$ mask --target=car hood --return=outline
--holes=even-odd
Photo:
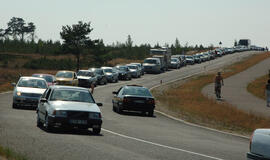
[[[61,77],[57,78],[56,76],[56,80],[59,81],[72,81],[74,79],[72,78],[61,78],[63,77],[59,78]]]
[[[270,158],[270,129],[256,129],[253,135],[251,146],[251,151],[249,152],[256,154],[261,155],[265,158]]]
[[[53,109],[58,110],[76,111],[80,111],[93,112],[100,112],[100,110],[98,106],[94,103],[79,102],[65,101],[50,101],[50,105],[51,105]]]
[[[38,88],[23,87],[17,87],[16,90],[18,92],[27,93],[42,94],[43,94],[46,89]]]

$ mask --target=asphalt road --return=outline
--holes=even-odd
[[[12,93],[8,93],[0,94],[0,145],[12,148],[16,151],[24,154],[31,159],[35,160],[42,159],[63,159],[67,160],[80,159],[115,159],[119,160],[134,159],[169,159],[173,160],[178,159],[192,160],[231,159],[245,159],[245,155],[249,147],[249,139],[189,125],[166,117],[155,112],[155,117],[145,117],[135,113],[132,113],[120,115],[112,111],[112,92],[125,84],[140,84],[150,88],[159,84],[161,79],[165,83],[171,81],[225,66],[240,60],[245,57],[259,52],[243,52],[225,56],[216,60],[200,64],[186,67],[157,75],[151,75],[147,74],[141,78],[130,81],[125,81],[96,88],[94,95],[96,102],[103,102],[101,109],[103,114],[103,128],[99,136],[93,135],[91,131],[87,132],[73,131],[68,132],[59,130],[53,133],[48,133],[41,129],[36,127],[36,115],[34,110],[26,110],[12,109]]]
[[[266,100],[261,99],[248,92],[247,89],[248,84],[255,80],[255,79],[268,74],[268,72],[270,68],[270,58],[267,58],[261,62],[236,75],[229,77],[226,79],[224,79],[224,87],[222,87],[222,94],[223,100],[244,111],[248,113],[251,113],[260,116],[270,117],[270,110],[266,105]],[[215,95],[213,91],[214,85],[215,84],[210,84],[203,88],[203,92],[206,96],[211,97],[215,100]]]

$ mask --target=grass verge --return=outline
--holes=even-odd
[[[255,96],[262,99],[266,100],[265,89],[265,85],[266,87],[267,81],[269,76],[267,75],[265,75],[256,79],[250,83],[248,84],[247,88],[248,92],[249,92]]]
[[[223,103],[219,103],[214,100],[204,96],[201,91],[203,87],[213,82],[215,75],[214,73],[210,73],[198,76],[197,76],[183,82],[183,81],[170,84],[167,88],[163,86],[156,88],[152,91],[157,100],[157,109],[172,115],[173,116],[178,117],[187,121],[190,122],[214,128],[231,132],[235,132],[239,134],[248,135],[256,128],[263,128],[270,127],[270,118],[261,117],[239,110],[235,107],[225,102]],[[234,64],[234,65],[223,68],[223,77],[226,78],[233,75],[245,70],[250,67],[256,64],[265,59],[270,57],[270,53],[266,54],[261,54],[255,55],[240,62]]]
[[[20,154],[16,153],[10,149],[6,148],[4,148],[0,146],[0,159],[3,160],[26,160],[28,159],[24,156]]]

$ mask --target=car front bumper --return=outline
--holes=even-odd
[[[25,107],[35,108],[39,105],[38,104],[40,97],[32,97],[18,96],[14,96],[13,99],[13,104],[17,106],[15,107],[20,107],[18,106]]]
[[[248,152],[247,155],[247,160],[270,160],[270,158],[265,158],[259,155],[258,155]]]
[[[73,119],[66,117],[51,116],[53,115],[49,116],[48,115],[48,119],[49,123],[53,126],[62,127],[71,127],[76,128],[74,127],[83,128],[97,128],[101,127],[102,123],[102,119],[84,119],[86,118],[79,119],[77,118]]]

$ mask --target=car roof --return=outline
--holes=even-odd
[[[79,71],[86,72],[93,72],[90,70],[79,70],[78,73]]]
[[[48,76],[55,76],[51,74],[36,73],[34,74],[32,74],[32,76],[35,75]]]
[[[64,70],[60,70],[57,72],[70,72],[74,73],[74,71]]]
[[[112,67],[101,67],[101,69],[112,69]]]
[[[41,80],[45,81],[44,78],[36,77],[27,76],[24,76],[20,77],[20,79],[24,79],[22,78],[27,79],[34,79]]]
[[[50,86],[50,88],[55,89],[70,89],[73,90],[71,89],[82,90],[89,91],[89,89],[87,88],[72,86],[58,85],[52,85],[54,86]]]

